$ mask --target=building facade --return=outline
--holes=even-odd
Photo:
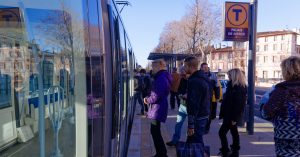
[[[261,32],[257,34],[257,40],[256,63],[256,73],[257,81],[261,82],[276,83],[282,80],[282,77],[280,65],[281,61],[291,56],[295,56],[300,55],[300,48],[298,44],[298,39],[297,41],[298,34],[297,32],[284,30],[284,31]]]
[[[208,63],[211,69],[211,71],[216,72],[223,73],[227,73],[227,71],[233,68],[239,68],[243,70],[244,72],[246,69],[246,50],[243,43],[233,43],[233,45],[222,48],[215,48],[212,52],[210,56],[209,55]]]
[[[257,39],[256,62],[256,79],[257,83],[262,82],[271,83],[273,84],[282,81],[282,77],[280,65],[281,61],[291,56],[300,56],[300,39],[299,30],[292,30],[294,31],[286,30],[281,31],[277,31],[261,32],[257,33]],[[248,65],[248,58],[249,42],[233,42],[232,46],[228,47],[221,48],[217,48],[213,51],[209,57],[208,62],[210,66],[212,71],[217,72],[226,73],[230,69],[235,68],[239,68],[247,73]]]

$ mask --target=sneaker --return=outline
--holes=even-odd
[[[171,146],[176,146],[178,144],[176,142],[170,141],[171,142],[167,142],[166,145]]]

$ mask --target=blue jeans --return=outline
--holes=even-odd
[[[208,118],[203,118],[205,119],[196,119],[195,121],[194,128],[194,132],[195,132],[193,136],[188,136],[187,141],[187,142],[192,143],[201,143],[204,147],[203,136],[205,133],[206,125],[208,122]]]
[[[185,120],[187,115],[187,111],[186,106],[182,105],[179,106],[179,111],[177,117],[177,119],[175,127],[175,133],[173,135],[172,141],[173,143],[177,143],[179,141],[181,133],[181,129],[183,124]]]

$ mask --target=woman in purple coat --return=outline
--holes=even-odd
[[[151,133],[154,143],[156,151],[156,155],[153,157],[166,157],[167,155],[167,151],[161,134],[160,125],[161,122],[165,122],[167,118],[168,110],[168,100],[167,98],[170,91],[171,82],[172,80],[171,76],[165,69],[166,65],[164,61],[165,60],[156,60],[152,62],[152,68],[154,76],[154,81],[152,87],[151,93],[148,97],[144,98],[144,103],[148,105],[149,105],[148,118],[151,119]]]

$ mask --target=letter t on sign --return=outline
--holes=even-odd
[[[235,20],[238,21],[239,19],[239,13],[243,12],[242,11],[241,9],[233,9],[233,13],[234,11],[236,13],[236,17]]]

